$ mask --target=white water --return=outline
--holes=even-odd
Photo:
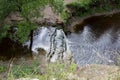
[[[115,30],[111,28],[106,31],[98,38],[97,37],[93,32],[94,32],[91,26],[84,26],[84,29],[78,33],[72,33],[66,37],[62,29],[57,29],[52,27],[46,28],[48,27],[42,27],[37,30],[34,35],[34,37],[32,49],[33,52],[37,53],[37,49],[40,48],[42,48],[46,50],[47,51],[47,55],[49,58],[51,62],[55,62],[56,60],[60,60],[65,58],[67,56],[72,53],[73,56],[76,63],[80,65],[95,64],[106,64],[110,65],[117,64],[118,61],[117,58],[120,57],[120,33],[119,29],[117,32],[112,31]],[[29,42],[26,43],[29,45]],[[115,37],[116,35],[117,37],[117,38]],[[98,33],[100,32],[95,32]]]
[[[34,53],[38,53],[37,49],[40,48],[42,48],[47,51],[47,55],[50,59],[51,62],[54,62],[59,59],[63,59],[68,52],[70,53],[66,37],[63,31],[61,30],[63,29],[57,29],[52,27],[46,28],[48,27],[42,27],[40,28],[36,31],[34,35],[33,42],[32,50]],[[30,43],[30,41],[25,44],[29,45]]]
[[[77,33],[73,33],[67,37],[69,38],[69,39],[72,43],[69,44],[71,52],[73,53],[74,57],[75,60],[77,64],[81,65],[92,64],[108,64],[110,65],[117,64],[118,60],[119,57],[120,59],[120,32],[119,30],[115,32],[113,28],[110,28],[102,34],[101,35],[98,39],[93,32],[91,27],[89,26],[84,26],[84,29],[78,33],[76,34]],[[95,32],[98,33],[100,32]],[[118,38],[115,38],[116,37]]]

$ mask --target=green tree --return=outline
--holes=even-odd
[[[62,11],[63,7],[63,0],[0,0],[0,5],[1,3],[0,8],[0,20],[3,20],[10,12],[19,11],[22,15],[24,18],[29,18],[38,16],[40,12],[40,9],[45,7],[45,5],[49,5],[53,7],[55,10],[55,11],[60,12]]]
[[[36,25],[33,21],[32,23],[32,19],[36,17],[40,17],[40,12],[41,14],[40,10],[44,8],[46,5],[50,5],[54,10],[55,12],[60,13],[61,13],[64,7],[63,6],[63,0],[0,0],[0,39],[1,39],[5,37],[11,37],[12,39],[17,38],[18,40],[18,42],[23,43],[29,39],[31,40],[30,49],[31,51],[32,43],[32,38],[33,30],[37,29],[36,28]],[[17,28],[17,32],[16,35],[10,34],[9,31],[11,27],[10,26],[12,25],[6,25],[6,23],[4,23],[4,19],[12,12],[19,12],[21,15],[23,19],[23,21],[13,24],[15,25],[13,26]]]

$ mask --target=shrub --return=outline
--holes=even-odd
[[[115,9],[119,9],[120,7],[120,1],[118,0],[79,0],[78,2],[74,2],[67,5],[68,9],[70,9],[70,10],[72,14],[72,16],[81,16],[79,17],[84,16],[91,14],[97,13],[97,12],[101,13],[107,11],[111,11]]]

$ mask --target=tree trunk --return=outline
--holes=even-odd
[[[32,55],[32,50],[33,38],[33,30],[31,30],[30,35],[30,46],[29,48],[30,52],[31,57]]]

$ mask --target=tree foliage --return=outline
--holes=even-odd
[[[0,0],[0,5],[1,3],[0,8],[0,18],[1,20],[11,12],[13,11],[17,11],[21,12],[22,16],[24,17],[28,16],[26,17],[34,17],[40,13],[40,9],[45,7],[45,5],[49,4],[47,5],[51,5],[54,9],[56,9],[57,12],[61,12],[63,8],[63,0]]]
[[[6,32],[8,31],[10,26],[8,25],[2,25],[4,26],[0,28],[0,40],[6,36],[7,36],[8,33]]]
[[[39,17],[41,12],[41,8],[42,10],[46,5],[50,5],[54,10],[55,12],[60,13],[61,13],[64,7],[63,6],[63,0],[0,0],[0,23],[1,23],[0,27],[1,25],[0,29],[0,33],[3,33],[2,35],[0,34],[0,36],[1,38],[6,37],[7,34],[10,34],[8,33],[8,29],[10,29],[10,28],[9,26],[6,30],[5,28],[7,27],[3,26],[7,24],[5,23],[4,22],[5,17],[9,15],[12,12],[16,12],[16,11],[20,13],[22,15],[23,19],[23,21],[18,23],[13,26],[18,28],[18,30],[16,35],[16,39],[17,37],[21,43],[22,41],[22,43],[26,41],[27,40],[31,30],[34,30],[36,25],[33,23],[31,19],[37,17]]]

